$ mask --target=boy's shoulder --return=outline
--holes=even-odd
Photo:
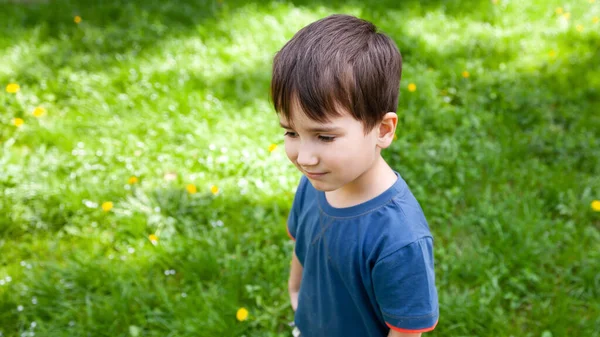
[[[399,176],[398,183],[403,187],[380,208],[365,215],[364,221],[368,222],[367,228],[368,232],[367,237],[370,237],[373,244],[372,248],[380,251],[379,257],[383,257],[410,245],[420,240],[427,239],[433,239],[424,213],[419,203],[404,180]]]

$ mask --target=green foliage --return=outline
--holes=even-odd
[[[289,336],[293,316],[285,290],[292,247],[284,226],[299,176],[283,152],[281,131],[268,99],[271,60],[275,52],[301,27],[328,14],[343,12],[369,19],[397,41],[404,59],[397,140],[384,156],[403,175],[422,204],[435,238],[436,268],[441,317],[431,336],[600,336],[600,215],[589,207],[600,195],[600,30],[598,2],[580,1],[562,5],[547,1],[332,1],[115,1],[60,0],[17,3],[0,1],[0,250],[0,336],[172,336]],[[236,310],[247,307],[249,319],[236,321]],[[17,94],[4,91],[9,83],[20,84]],[[37,118],[31,112],[41,106],[47,113]],[[15,118],[22,118],[23,126],[15,126]],[[270,153],[270,144],[281,145]]]

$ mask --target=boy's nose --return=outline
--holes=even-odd
[[[299,166],[306,167],[314,166],[318,164],[318,159],[314,152],[315,151],[313,151],[307,148],[303,148],[305,149],[300,149],[298,153],[297,160],[296,160]]]

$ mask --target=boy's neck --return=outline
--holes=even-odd
[[[391,168],[380,155],[371,168],[370,168],[353,181],[336,190],[325,193],[326,199],[331,206],[337,208],[342,208],[351,207],[363,203],[376,197],[385,191],[396,182],[397,176]]]

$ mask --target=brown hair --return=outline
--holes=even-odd
[[[331,15],[308,25],[300,30],[274,57],[271,87],[271,97],[276,111],[291,121],[291,108],[294,100],[310,119],[321,122],[328,122],[330,116],[341,116],[341,109],[348,111],[355,119],[362,122],[366,132],[376,126],[387,112],[395,112],[397,108],[402,65],[401,55],[394,41],[386,35],[377,32],[377,28],[370,22],[348,15]]]

